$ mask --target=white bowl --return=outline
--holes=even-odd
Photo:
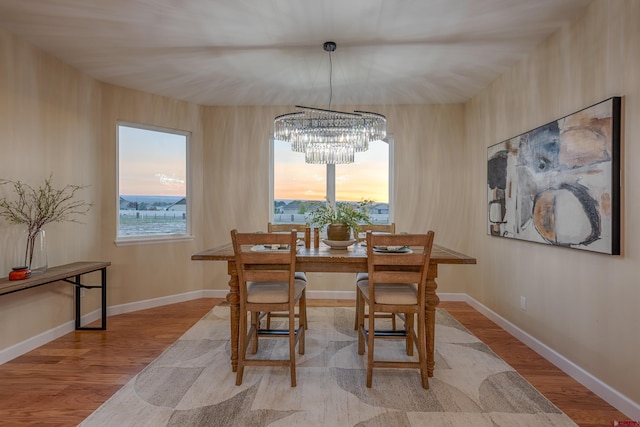
[[[339,241],[334,240],[322,239],[322,242],[333,249],[347,249],[348,246],[350,246],[356,242],[356,240],[352,239],[351,240]]]

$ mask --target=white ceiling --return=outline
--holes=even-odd
[[[337,42],[337,50],[330,55],[333,63],[331,105],[364,104],[419,104],[464,102],[484,88],[565,23],[581,14],[590,0],[214,0],[0,0],[0,27],[30,42],[100,81],[205,105],[307,105],[328,106],[330,101],[330,57],[322,48],[323,42],[330,40]]]

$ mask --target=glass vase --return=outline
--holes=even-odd
[[[23,240],[25,243],[24,252],[24,266],[27,266],[31,271],[33,275],[44,273],[47,269],[48,265],[47,261],[46,236],[44,229],[40,229],[31,235],[25,230],[25,236]]]

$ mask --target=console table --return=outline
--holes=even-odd
[[[26,279],[11,281],[7,278],[0,278],[0,296],[25,290],[60,281],[66,282],[75,286],[75,330],[106,330],[107,307],[106,300],[107,283],[106,268],[111,265],[111,262],[75,262],[72,263],[48,268],[44,273],[36,275]],[[101,288],[101,311],[102,311],[101,327],[91,327],[81,326],[81,289]],[[101,271],[101,285],[86,285],[81,283],[81,276],[97,271]]]

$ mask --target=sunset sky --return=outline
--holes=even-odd
[[[119,194],[124,195],[139,195],[186,196],[186,136],[136,128],[119,126]]]
[[[372,142],[368,151],[355,154],[355,163],[343,165],[336,165],[336,199],[346,201],[359,201],[363,199],[373,200],[377,202],[388,203],[388,144],[381,141]],[[308,200],[315,200],[324,201],[326,190],[326,165],[305,164],[304,153],[291,152],[289,143],[274,141],[274,155],[278,166],[274,172],[274,186],[277,191],[273,199]]]
[[[186,137],[182,135],[130,127],[120,125],[119,130],[119,194],[124,195],[177,196],[184,197],[186,193]],[[336,165],[336,195],[338,200],[355,201],[366,199],[384,203],[388,203],[388,145],[380,140],[370,144],[369,150],[363,153],[355,153],[355,163],[344,165]],[[324,201],[326,197],[326,165],[305,164],[304,154],[291,151],[289,143],[274,141],[274,154],[277,166],[274,171],[274,185],[276,192],[273,199],[296,200],[313,200]]]

